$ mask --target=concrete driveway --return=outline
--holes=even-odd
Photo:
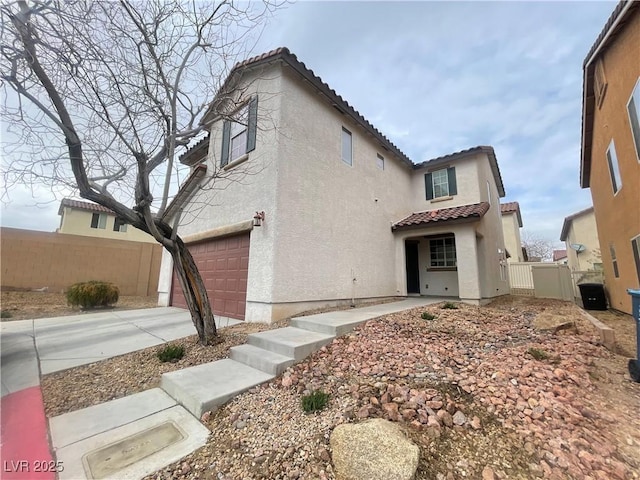
[[[98,361],[160,344],[197,333],[187,310],[170,307],[159,307],[149,309],[113,311],[43,319],[6,322],[0,323],[0,357],[2,373],[2,396],[39,384],[39,376]]]
[[[40,388],[40,375],[91,363],[192,335],[196,333],[188,311],[171,307],[122,311],[104,311],[99,313],[42,319],[7,322],[0,323],[0,345],[1,389],[2,397],[0,431],[0,457],[3,467],[2,479],[54,480],[57,468],[60,474],[65,466],[55,462],[52,457],[42,395]],[[238,322],[225,320],[223,327]],[[43,470],[42,465],[56,468]]]

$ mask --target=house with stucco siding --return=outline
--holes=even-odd
[[[502,225],[503,233],[507,255],[507,260],[509,263],[516,262],[525,262],[523,251],[520,230],[523,226],[522,218],[519,203],[517,202],[507,202],[500,205],[502,218]]]
[[[607,292],[611,308],[632,314],[632,302],[627,290],[640,288],[640,42],[640,1],[620,1],[614,10],[585,58],[583,67],[582,132],[580,169],[580,183],[582,188],[590,188],[593,204]]]
[[[415,163],[284,47],[236,65],[202,121],[209,126],[209,135],[185,153],[179,160],[193,170],[164,216],[171,223],[179,216],[178,231],[193,253],[218,316],[268,322],[314,308],[408,295],[432,295],[481,304],[510,291],[499,200],[505,193],[494,149],[481,146]],[[184,298],[173,275],[171,256],[164,254],[159,285],[159,305],[184,306]]]
[[[60,223],[57,233],[94,237],[152,243],[157,243],[153,237],[145,232],[134,227],[121,220],[112,210],[96,203],[65,198],[61,202],[58,212]]]
[[[600,246],[595,216],[593,206],[565,217],[560,236],[560,240],[566,243],[566,257],[567,263],[572,271],[602,270],[602,262]]]

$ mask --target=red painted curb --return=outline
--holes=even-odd
[[[4,480],[54,480],[56,476],[55,472],[60,469],[60,465],[54,461],[49,448],[47,422],[44,411],[43,397],[39,386],[34,386],[5,396],[1,398],[0,441],[0,477]]]

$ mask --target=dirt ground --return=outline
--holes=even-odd
[[[68,305],[65,295],[60,293],[37,292],[29,291],[1,291],[0,296],[1,321],[10,321],[53,317],[57,316],[78,315],[88,313],[94,313],[98,310],[84,312],[78,307],[72,307]],[[113,310],[124,310],[155,307],[157,303],[157,297],[120,296],[119,300]]]
[[[460,306],[459,310],[443,310],[436,305],[425,309],[437,317],[432,321],[421,320],[421,309],[382,317],[362,326],[293,367],[278,379],[246,392],[202,420],[213,433],[208,445],[146,478],[151,479],[255,479],[334,478],[328,435],[337,424],[381,416],[401,423],[422,450],[417,479],[432,480],[471,478],[638,479],[640,470],[640,385],[631,381],[627,372],[627,360],[635,350],[635,325],[632,318],[615,312],[589,312],[615,329],[619,347],[611,353],[599,344],[596,332],[574,303],[523,297],[504,297],[485,307]],[[205,351],[191,338],[179,342],[188,347],[185,357],[177,364],[159,364],[153,348],[44,377],[43,392],[49,417],[155,386],[163,372],[225,357],[230,346],[244,342],[247,333],[274,326],[241,325],[227,329],[220,344]],[[317,387],[331,394],[330,407],[316,415],[305,415],[300,408],[300,395]],[[424,414],[410,397],[403,399],[400,395],[437,395],[426,404],[438,412],[435,417]],[[439,422],[461,409],[468,419],[462,426]],[[532,357],[531,350],[543,351],[548,358],[539,360]],[[401,406],[399,413],[390,408],[395,401]],[[571,326],[557,330],[553,326],[567,323]],[[72,391],[80,394],[71,398],[63,393]]]

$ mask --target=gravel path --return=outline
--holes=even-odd
[[[596,334],[573,305],[560,302],[530,300],[530,304],[498,302],[490,308],[463,306],[456,310],[443,310],[435,306],[386,316],[369,322],[327,346],[274,381],[245,393],[212,414],[205,414],[202,420],[212,432],[208,445],[146,479],[334,479],[328,438],[335,425],[377,416],[401,423],[422,451],[417,479],[497,478],[602,479],[640,479],[640,386],[624,377],[625,359],[612,354],[598,344]],[[555,333],[534,329],[534,320],[547,310],[575,323],[575,328]],[[318,388],[330,394],[329,406],[321,412],[305,415],[300,406],[301,396]],[[437,316],[434,321],[422,320],[420,315],[425,309]]]

